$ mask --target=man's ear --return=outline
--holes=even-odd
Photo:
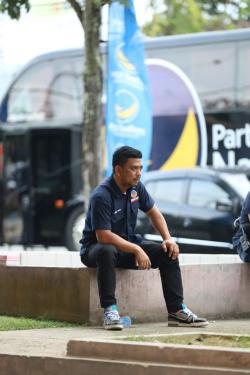
[[[121,166],[117,165],[116,165],[114,169],[115,175],[119,177],[121,176]]]

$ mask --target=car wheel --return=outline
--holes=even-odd
[[[66,226],[65,235],[65,245],[69,251],[78,251],[80,250],[80,246],[79,242],[81,238],[84,225],[85,221],[85,215],[83,207],[78,207],[72,211],[68,218]]]

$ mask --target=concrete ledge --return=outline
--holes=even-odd
[[[9,246],[5,245],[6,246],[0,246],[0,255],[8,256],[7,265],[14,265],[38,267],[49,267],[80,268],[83,266],[79,256],[79,252],[69,252],[66,248],[58,247],[50,247],[46,250],[40,246],[35,246],[33,250],[25,249],[24,251],[22,246],[18,245]],[[236,263],[242,263],[242,262],[237,254],[180,254],[179,261],[181,265],[221,264]]]
[[[102,359],[110,360],[144,362],[162,364],[169,364],[181,366],[194,366],[220,368],[250,370],[250,350],[245,350],[230,348],[218,348],[194,346],[190,347],[186,345],[163,344],[143,342],[132,342],[113,340],[104,341],[98,340],[69,340],[67,348],[67,355],[76,357]]]
[[[2,266],[0,270],[0,314],[13,315],[18,316],[23,315],[36,317],[41,316],[73,322],[88,322],[96,324],[101,322],[102,312],[100,308],[96,280],[96,273],[95,269],[78,268],[14,267]],[[250,317],[250,301],[249,296],[250,274],[250,264],[237,264],[191,265],[182,267],[185,301],[191,309],[198,314],[209,318]],[[161,287],[161,283],[158,270],[143,271],[117,270],[117,296],[119,308],[122,315],[130,315],[134,321],[142,322],[157,321],[166,321],[167,315]]]
[[[5,254],[7,255],[2,254],[1,256],[0,254],[0,265],[19,265],[20,263],[20,255]]]
[[[150,375],[154,374],[161,375],[225,375],[229,375],[228,368],[217,368],[213,367],[207,368],[196,366],[154,363],[129,361],[109,360],[90,358],[41,357],[5,355],[0,355],[0,375],[8,375],[12,374],[19,375],[29,374],[36,375],[84,375],[91,375],[95,374],[110,375]],[[250,371],[237,369],[238,370],[231,370],[230,375],[250,374]]]

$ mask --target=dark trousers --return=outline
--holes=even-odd
[[[133,269],[137,269],[135,262],[135,258],[133,254],[120,251],[113,245],[105,245],[97,243],[89,247],[85,254],[81,258],[82,263],[89,267],[97,267],[97,277],[100,300],[101,306],[104,308],[116,303],[115,293],[116,285],[116,277],[115,268]],[[183,302],[183,291],[181,273],[178,259],[172,260],[163,250],[160,244],[149,242],[144,242],[139,246],[141,246],[150,259],[152,268],[159,268],[164,296],[168,312],[175,312],[180,309]]]

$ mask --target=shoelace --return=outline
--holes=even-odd
[[[193,320],[197,319],[197,315],[196,315],[189,309],[185,306],[185,308],[183,310],[184,313],[188,315],[188,320],[191,316]]]
[[[112,311],[107,311],[105,312],[105,316],[107,319],[114,320],[119,320],[120,318],[118,311],[110,310]]]

